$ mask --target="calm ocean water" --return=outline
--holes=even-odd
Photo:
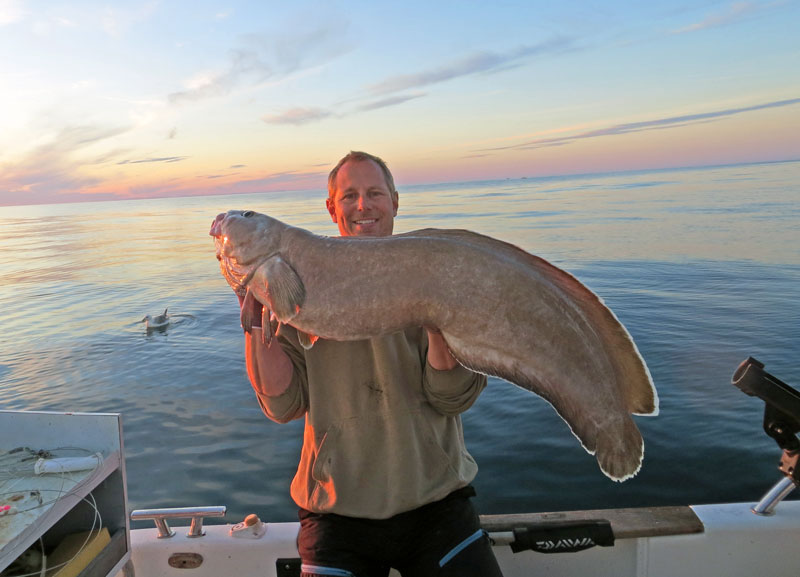
[[[544,400],[495,378],[476,405],[464,415],[466,442],[479,464],[477,503],[482,513],[496,513],[757,500],[779,477],[776,466],[781,450],[762,430],[763,403],[734,389],[729,380],[739,362],[751,355],[766,363],[766,370],[800,389],[800,162],[731,167],[402,187],[396,233],[429,226],[473,229],[514,243],[573,273],[603,298],[630,331],[649,366],[661,398],[661,415],[638,419],[646,444],[644,467],[637,477],[620,485],[607,479]],[[321,234],[337,234],[324,209],[324,192],[286,193],[0,208],[0,409],[122,412],[130,508],[227,505],[229,523],[253,511],[269,521],[296,519],[288,488],[299,457],[302,421],[277,426],[262,416],[246,378],[236,299],[221,276],[208,232],[212,217],[231,208],[252,208]],[[141,318],[168,309],[176,322],[166,330],[147,335]]]

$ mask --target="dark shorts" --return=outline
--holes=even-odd
[[[332,514],[317,514],[301,509],[299,515],[301,526],[298,543],[302,564],[302,577],[387,577],[390,568],[395,568],[405,577],[452,577],[459,576],[502,577],[487,535],[480,529],[479,518],[469,499],[475,494],[473,487],[464,487],[442,500],[384,520],[359,519]]]

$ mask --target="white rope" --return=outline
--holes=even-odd
[[[91,492],[81,500],[93,508],[94,512],[93,521],[86,538],[75,554],[68,561],[49,567],[47,565],[47,559],[41,537],[39,539],[42,557],[42,564],[40,568],[34,572],[13,576],[16,577],[43,577],[47,571],[59,569],[73,562],[87,547],[87,546],[93,539],[98,537],[102,529],[102,518],[95,499]]]
[[[0,494],[0,501],[10,504],[0,514],[4,516],[11,516],[25,513],[38,509],[48,509],[39,517],[39,522],[44,522],[53,510],[50,506],[65,497],[79,494],[81,487],[91,483],[99,475],[103,459],[102,454],[75,447],[60,447],[55,449],[35,451],[27,447],[21,447],[10,451],[0,452],[0,486],[3,490]],[[98,537],[103,526],[100,512],[92,492],[90,492],[80,499],[94,509],[92,525],[85,540],[73,557],[69,560],[56,566],[47,567],[47,559],[42,538],[38,540],[41,553],[41,567],[34,572],[18,575],[14,577],[44,577],[47,571],[60,568],[72,562],[84,551],[91,540]],[[60,487],[54,488],[36,487],[35,481],[38,477],[45,484],[45,478],[60,480]],[[64,452],[79,452],[87,456],[75,457],[65,456]],[[26,489],[13,490],[15,486],[26,482]],[[44,471],[38,475],[36,471],[37,465],[41,460],[49,466],[40,464],[38,468]],[[69,473],[84,473],[74,477]],[[64,489],[69,483],[71,488]],[[81,464],[79,470],[74,468]],[[33,503],[27,503],[32,499]]]

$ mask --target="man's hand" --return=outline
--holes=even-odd
[[[244,297],[237,294],[240,304],[240,321],[244,332],[250,334],[253,328],[258,328],[262,329],[262,343],[268,346],[271,342],[273,337],[277,335],[279,330],[280,324],[274,313],[265,305],[263,305],[253,296],[252,292],[248,289]]]
[[[451,370],[459,363],[451,353],[447,344],[441,332],[438,328],[434,327],[425,326],[428,337],[428,346],[427,359],[429,364],[436,370]]]

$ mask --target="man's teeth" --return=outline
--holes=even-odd
[[[370,224],[376,222],[377,219],[364,219],[362,220],[356,220],[355,223],[359,225]]]

